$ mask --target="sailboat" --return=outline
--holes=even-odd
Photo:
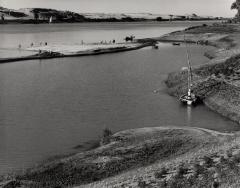
[[[189,105],[189,106],[195,104],[196,104],[197,100],[197,99],[196,95],[192,92],[192,70],[191,65],[190,58],[188,50],[187,43],[185,37],[185,33],[184,35],[184,39],[186,47],[187,60],[188,66],[188,90],[187,94],[182,95],[179,100],[183,103]]]
[[[51,24],[53,20],[53,19],[52,15],[49,19],[49,24]]]

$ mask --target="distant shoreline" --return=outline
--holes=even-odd
[[[80,23],[78,24],[85,23],[154,23],[169,23],[174,22],[172,23],[181,22],[217,22],[226,21],[223,19],[224,20],[216,19],[204,19],[200,20],[171,20],[173,21],[165,20],[160,21],[154,20],[138,20],[130,21],[118,20],[114,21],[106,20],[98,20],[80,21],[71,21],[59,22],[61,21],[50,23],[53,24],[73,24]],[[49,24],[49,22],[44,20],[42,21],[28,20],[8,20],[3,22],[1,21],[0,20],[0,25],[12,25],[23,24],[34,25],[45,24]]]
[[[24,8],[17,10],[10,9],[2,7],[0,7],[0,24],[9,24],[13,23],[18,24],[33,24],[56,23],[86,23],[95,22],[93,23],[102,22],[139,22],[156,21],[160,22],[171,21],[197,21],[220,20],[225,20],[228,18],[209,16],[201,16],[194,14],[177,15],[169,14],[164,14],[142,13],[80,13],[68,11],[63,11],[54,9],[42,8]]]

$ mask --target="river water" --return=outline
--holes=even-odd
[[[73,151],[74,146],[98,139],[103,129],[107,126],[114,131],[142,127],[165,126],[183,126],[200,127],[223,131],[234,131],[239,130],[238,125],[209,110],[203,105],[192,108],[187,108],[181,105],[177,100],[166,93],[164,80],[169,72],[177,71],[186,65],[185,47],[181,46],[173,46],[169,44],[159,44],[159,50],[148,48],[135,51],[87,57],[79,57],[58,59],[30,61],[5,64],[0,65],[0,173],[5,173],[17,169],[23,169],[51,156]],[[46,41],[50,44],[66,44],[80,43],[82,39],[87,42],[94,42],[115,39],[120,42],[127,35],[133,34],[139,38],[157,36],[180,29],[194,24],[190,23],[137,23],[97,24],[23,25],[0,25],[0,56],[4,57],[17,55],[28,52],[16,50],[17,46],[20,42],[23,48],[33,42],[35,44]],[[206,63],[208,59],[203,56],[203,52],[213,48],[198,46],[189,46],[193,66]],[[157,93],[153,92],[158,89]]]

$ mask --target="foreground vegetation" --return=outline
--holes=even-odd
[[[202,149],[207,148],[211,148],[213,143],[218,145],[231,137],[224,135],[219,139],[217,134],[204,130],[192,128],[181,128],[167,127],[165,128],[145,128],[120,132],[113,135],[109,130],[105,130],[102,146],[96,149],[86,152],[80,153],[60,159],[56,159],[33,169],[30,169],[23,174],[15,175],[14,180],[16,186],[19,185],[26,187],[62,187],[82,185],[87,186],[86,184],[108,178],[121,173],[132,170],[137,177],[129,184],[141,184],[145,185],[147,181],[143,178],[141,181],[141,176],[149,175],[150,172],[158,185],[162,184],[162,180],[174,173],[171,172],[170,166],[165,167],[165,173],[161,166],[164,161],[168,162],[173,161],[180,156],[189,156],[189,153],[197,152],[196,154]],[[128,184],[121,181],[119,182],[113,182],[118,186],[124,186]],[[99,184],[95,187],[107,187],[113,185],[107,185],[104,181],[104,186]],[[140,174],[135,172],[141,170]],[[146,171],[150,166],[150,171]],[[130,178],[128,174],[126,178]],[[151,167],[153,164],[154,168]]]

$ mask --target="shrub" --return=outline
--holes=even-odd
[[[220,185],[220,183],[215,181],[214,181],[212,185],[213,188],[218,188]]]
[[[112,131],[108,128],[105,128],[103,131],[103,137],[107,137],[112,135]]]
[[[163,167],[164,168],[159,169],[161,170],[157,172],[155,172],[154,176],[155,174],[155,178],[160,179],[164,178],[165,175],[167,175],[167,169]]]
[[[182,178],[176,175],[177,176],[173,176],[168,183],[168,187],[171,188],[189,188],[190,186],[188,180],[186,178]]]
[[[161,17],[157,17],[156,20],[159,21],[163,21],[163,18]]]
[[[204,165],[205,163],[206,167],[211,167],[212,166],[214,162],[212,158],[208,156],[204,156],[203,161],[204,159]]]
[[[240,154],[235,155],[233,157],[233,161],[236,163],[240,163]]]
[[[188,173],[188,168],[187,168],[182,165],[180,165],[177,170],[176,175],[178,178],[182,178],[184,175]]]
[[[110,143],[110,139],[113,134],[111,130],[109,128],[105,128],[103,131],[101,142],[101,145],[104,145]]]
[[[138,182],[138,187],[141,188],[146,188],[147,184],[146,182],[140,179]]]
[[[229,158],[233,157],[232,152],[231,151],[227,151],[226,154],[227,157]]]
[[[202,168],[202,166],[198,164],[194,164],[193,168],[194,174],[195,176],[199,176],[197,175],[204,173],[204,169],[205,170],[203,166]]]
[[[168,181],[164,180],[160,182],[158,182],[156,186],[160,187],[161,188],[166,188],[167,186],[167,182]]]

